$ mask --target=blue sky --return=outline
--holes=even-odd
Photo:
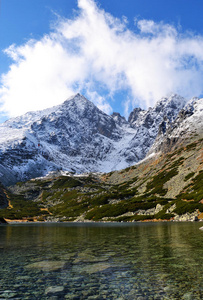
[[[0,97],[1,104],[0,122],[12,116],[16,116],[31,110],[41,109],[62,103],[67,98],[77,92],[81,92],[90,100],[107,113],[118,111],[126,117],[135,105],[145,108],[153,105],[161,97],[173,93],[178,93],[187,98],[202,95],[203,83],[203,20],[202,16],[203,6],[202,1],[180,0],[128,0],[124,1],[108,0],[99,1],[83,0],[1,0],[0,15]]]

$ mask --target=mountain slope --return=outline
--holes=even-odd
[[[51,171],[62,170],[76,173],[91,172],[108,172],[114,170],[118,170],[132,165],[145,157],[153,143],[159,130],[159,126],[166,116],[171,123],[176,117],[178,113],[184,106],[186,101],[179,96],[173,95],[168,98],[162,98],[155,106],[147,111],[136,109],[130,116],[128,121],[115,112],[111,117],[107,115],[98,109],[95,105],[79,94],[77,94],[66,101],[61,105],[42,111],[28,113],[23,116],[11,119],[0,125],[0,180],[3,184],[8,185],[16,182],[47,175]]]
[[[35,179],[9,187],[9,196],[12,207],[0,210],[0,216],[9,219],[24,219],[43,221],[122,221],[165,220],[187,221],[203,219],[203,154],[202,99],[193,99],[170,125],[167,130],[160,131],[155,143],[157,152],[135,165],[119,171],[115,171],[105,174],[69,175],[65,177],[61,171],[40,179]],[[167,152],[168,138],[173,138],[173,143],[169,143]],[[195,119],[197,124],[192,126]]]
[[[123,170],[101,175],[74,175],[64,176],[60,173],[39,179],[35,179],[24,183],[19,183],[14,186],[9,187],[12,209],[0,209],[0,216],[9,219],[19,219],[45,221],[130,221],[157,220],[168,220],[187,221],[203,218],[203,139],[198,136],[195,142],[173,149],[170,153],[154,156],[136,165]]]
[[[159,130],[158,134],[155,141],[148,154],[160,151],[165,152],[169,152],[175,144],[186,143],[194,141],[197,139],[197,136],[201,137],[203,134],[203,99],[193,98],[187,104],[179,113],[176,119],[172,123],[166,118],[160,123]]]
[[[89,101],[77,94],[73,99],[66,101],[61,105],[49,110],[38,112],[29,113],[21,117],[9,120],[0,126],[0,153],[2,180],[7,176],[11,182],[15,179],[9,174],[11,173],[19,180],[23,180],[47,174],[50,170],[64,169],[70,171],[84,172],[90,170],[97,170],[97,161],[101,160],[113,147],[112,141],[116,141],[120,139],[121,129],[117,127],[113,119],[99,110]],[[5,167],[9,173],[6,172]]]
[[[160,124],[166,119],[167,119],[169,123],[173,122],[176,118],[179,112],[186,104],[186,100],[182,97],[175,94],[169,97],[165,97],[159,100],[153,108],[150,108],[146,111],[136,108],[130,115],[128,120],[132,127],[136,130],[136,134],[130,143],[130,148],[134,149],[134,151],[138,161],[142,160],[147,154],[149,150],[153,144],[158,133]]]

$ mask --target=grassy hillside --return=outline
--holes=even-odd
[[[83,221],[87,220],[96,221],[132,221],[155,220],[192,220],[196,217],[203,219],[203,139],[198,137],[194,137],[191,140],[175,146],[170,153],[157,155],[146,160],[135,166],[123,170],[101,175],[92,175],[76,177],[61,176],[57,177],[32,180],[25,183],[19,183],[14,186],[9,188],[8,194],[9,200],[9,207],[0,210],[0,216],[9,219],[23,219],[43,221],[47,220],[74,221]]]

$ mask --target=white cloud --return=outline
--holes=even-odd
[[[186,97],[197,96],[201,94],[203,89],[203,37],[190,34],[182,35],[172,24],[156,23],[152,20],[142,20],[136,21],[136,28],[135,32],[129,30],[127,20],[124,16],[121,21],[98,7],[93,0],[78,0],[79,14],[73,19],[61,19],[55,26],[53,31],[39,40],[31,40],[20,46],[12,45],[4,52],[13,59],[9,72],[2,75],[1,80],[0,96],[3,111],[7,111],[10,116],[18,115],[30,110],[43,109],[60,103],[74,93],[81,92],[91,100],[101,109],[108,113],[112,111],[111,100],[114,94],[124,90],[128,90],[128,96],[126,100],[126,112],[131,105],[138,104],[143,107],[152,106],[161,97],[173,92],[178,93]]]
[[[141,33],[147,34],[151,34],[155,36],[155,35],[159,35],[163,34],[163,36],[176,36],[177,34],[177,32],[175,28],[169,24],[164,24],[163,22],[157,23],[152,20],[140,20],[138,21],[137,22],[137,26],[139,29]],[[135,24],[136,26],[136,23]]]
[[[95,104],[99,109],[108,114],[112,113],[113,112],[111,107],[109,103],[107,101],[106,103],[105,97],[104,97],[100,95],[95,91],[92,91],[88,89],[86,93],[89,100],[95,103]]]

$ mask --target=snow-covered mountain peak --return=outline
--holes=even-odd
[[[172,103],[174,104],[178,103],[180,104],[181,102],[185,103],[187,102],[186,99],[181,96],[177,94],[171,94],[171,95],[166,97],[162,97],[161,99],[156,102],[155,106],[159,106],[160,104],[164,106],[169,105],[167,104]]]
[[[176,94],[172,94],[172,95],[168,97],[164,97],[159,100],[156,104],[153,110],[157,113],[159,113],[166,117],[171,121],[173,121],[176,117],[177,116],[179,111],[184,107],[187,102],[188,101],[184,98]]]
[[[184,108],[184,110],[191,111],[191,112],[195,110],[201,110],[203,104],[201,103],[203,103],[203,99],[202,98],[194,97],[192,99],[188,101]]]
[[[194,106],[196,111],[198,112],[202,112],[203,110],[203,98],[198,99],[200,98],[195,98],[195,101]]]
[[[0,125],[0,180],[6,184],[8,181],[13,182],[45,175],[49,172],[60,169],[77,173],[93,171],[106,172],[127,167],[134,164],[145,157],[150,148],[153,144],[159,131],[159,127],[162,122],[166,123],[165,131],[176,118],[178,114],[184,107],[186,100],[178,95],[173,95],[160,99],[154,107],[147,110],[143,110],[139,108],[135,108],[129,117],[128,121],[118,113],[114,113],[110,116],[104,113],[82,95],[76,94],[68,99],[63,103],[52,108],[34,112],[30,112],[20,117],[11,119]],[[195,110],[201,114],[202,106],[202,101],[195,98],[188,103],[188,110]]]
[[[149,150],[148,155],[154,152],[164,151],[165,152],[169,151],[177,142],[181,143],[183,139],[186,140],[187,138],[191,139],[196,136],[203,136],[203,98],[200,99],[195,97],[186,103],[186,104],[179,112],[176,119],[171,122],[167,119],[162,121],[159,126],[159,131],[153,145]]]
[[[157,131],[157,125],[159,125],[163,118],[166,117],[168,118],[170,122],[174,120],[177,116],[179,112],[185,105],[187,101],[186,99],[176,94],[172,94],[171,96],[162,98],[158,101],[152,109],[151,106],[148,110],[144,110],[140,108],[136,108],[130,113],[128,121],[132,126],[132,127],[136,128],[141,126],[145,126],[147,128],[155,127]]]
[[[125,118],[126,117],[121,116],[120,113],[114,112],[113,113],[111,116],[116,123],[120,126],[123,126],[124,124],[127,125],[128,123]]]
[[[23,127],[25,129],[30,126],[33,122],[36,122],[40,120],[44,117],[48,117],[52,114],[56,115],[62,113],[60,112],[64,112],[71,107],[71,103],[72,101],[72,106],[76,106],[77,107],[79,111],[87,105],[94,105],[82,95],[78,93],[78,94],[74,95],[70,97],[61,104],[58,105],[53,107],[38,111],[34,111],[28,112],[24,115],[9,119],[2,124],[0,124],[0,127],[4,126],[18,129]]]
[[[77,108],[82,109],[87,105],[89,105],[94,104],[88,100],[82,95],[78,93],[77,94],[70,97],[66,100],[65,100],[63,104],[62,103],[63,107],[64,107],[68,105],[68,106],[75,105]]]
[[[195,97],[196,98],[192,98],[186,105],[182,111],[180,111],[179,115],[179,119],[181,119],[180,116],[183,115],[184,122],[188,122],[195,128],[199,128],[203,129],[203,98],[199,98]]]
[[[130,114],[128,118],[128,122],[133,125],[140,124],[140,123],[145,115],[146,115],[147,111],[140,108],[134,108],[134,109]]]

